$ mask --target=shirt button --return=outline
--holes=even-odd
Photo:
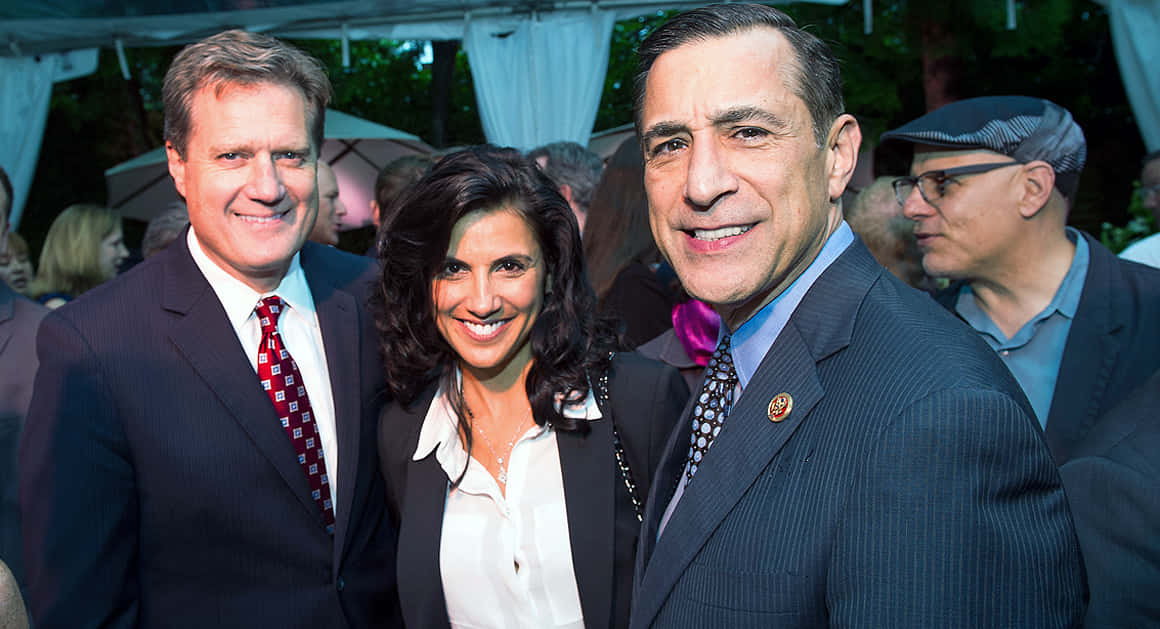
[[[345,583],[343,577],[339,576],[336,581],[336,588],[339,592],[343,591],[345,587]]]
[[[1003,350],[1000,352],[1002,356],[1006,357],[1009,356],[1009,350]]]

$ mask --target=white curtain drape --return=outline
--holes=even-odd
[[[463,45],[470,60],[479,112],[486,137],[493,144],[527,150],[552,141],[569,140],[586,145],[592,130],[603,89],[615,13],[601,10],[560,11],[521,20],[516,18],[483,18],[468,21]]]
[[[1160,150],[1160,73],[1157,69],[1157,62],[1160,57],[1160,0],[1096,0],[1107,8],[1116,56],[1126,93],[1148,152]]]
[[[18,227],[37,162],[48,112],[53,83],[90,74],[97,68],[98,49],[85,49],[66,53],[43,55],[36,57],[0,57],[0,164],[8,174],[14,189],[9,219],[13,229]]]

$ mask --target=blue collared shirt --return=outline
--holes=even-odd
[[[1030,402],[1041,426],[1045,429],[1053,398],[1060,365],[1072,322],[1075,316],[1083,290],[1090,258],[1089,247],[1084,238],[1074,229],[1067,227],[1067,235],[1076,245],[1074,257],[1066,274],[1051,302],[1039,313],[1026,323],[1009,339],[978,305],[969,286],[964,283],[957,298],[955,310],[995,350],[1019,383]]]
[[[844,220],[838,228],[828,239],[815,259],[791,285],[746,321],[732,334],[731,351],[741,390],[745,388],[759,366],[762,360],[808,291],[819,277],[853,242],[855,235]],[[722,321],[719,340],[728,330]]]
[[[854,234],[844,220],[829,238],[813,261],[799,277],[771,301],[739,326],[732,336],[731,353],[738,378],[738,388],[734,396],[734,406],[763,359],[808,291],[819,277],[854,241]],[[666,526],[686,487],[687,474],[683,471],[677,488],[662,517],[658,531],[658,539]],[[722,320],[717,344],[729,331]],[[727,417],[724,425],[729,425]]]

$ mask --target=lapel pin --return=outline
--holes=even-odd
[[[789,394],[783,392],[772,398],[768,406],[768,416],[769,420],[776,423],[784,420],[789,416],[793,406],[793,399]]]

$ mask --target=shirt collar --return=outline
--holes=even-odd
[[[421,460],[435,450],[437,459],[450,476],[452,471],[462,470],[466,462],[466,454],[463,450],[458,434],[458,420],[442,382],[440,382],[432,402],[424,419],[413,460]],[[602,415],[592,390],[590,390],[583,403],[569,404],[563,408],[562,414],[568,419],[586,419],[590,421],[601,419]],[[455,386],[460,386],[461,373],[457,367],[454,374]],[[557,400],[558,405],[562,398],[562,394]]]
[[[217,263],[210,259],[202,248],[192,226],[188,232],[187,241],[192,258],[213,289],[223,307],[232,326],[239,330],[254,312],[260,298],[276,294],[286,302],[292,312],[298,312],[311,326],[318,327],[314,302],[299,259],[299,253],[295,253],[285,274],[276,288],[268,293],[259,293],[222,269]]]
[[[1076,248],[1067,272],[1051,301],[1047,306],[1029,321],[1008,340],[998,327],[979,306],[968,283],[962,285],[955,303],[955,311],[973,328],[992,337],[1004,347],[1015,347],[1024,345],[1029,341],[1037,324],[1057,313],[1070,320],[1074,319],[1082,295],[1090,258],[1089,246],[1084,237],[1072,227],[1067,227],[1067,237],[1074,242]]]
[[[741,389],[745,388],[766,354],[806,294],[818,278],[854,241],[853,232],[846,222],[842,221],[838,228],[830,236],[814,260],[799,277],[769,303],[743,323],[732,335],[731,352]],[[718,341],[729,331],[722,320]]]

